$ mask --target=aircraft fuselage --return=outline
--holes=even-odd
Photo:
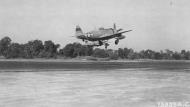
[[[114,30],[111,28],[107,29],[101,28],[98,30],[96,30],[85,33],[84,37],[85,35],[86,37],[89,41],[96,41],[100,39],[101,37],[105,37],[111,35],[115,34],[114,33]],[[101,38],[101,40],[102,40],[102,39]]]

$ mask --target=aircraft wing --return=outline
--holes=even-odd
[[[128,31],[119,32],[119,34],[120,34],[132,31],[133,30],[126,30]]]
[[[129,31],[125,31],[113,34],[114,35],[108,35],[101,37],[97,38],[100,40],[107,40],[112,38],[121,36],[122,33],[124,33],[132,31],[133,30],[127,30]]]

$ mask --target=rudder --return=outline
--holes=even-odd
[[[83,34],[83,33],[82,29],[77,25],[76,28],[76,34],[74,35],[79,36]]]

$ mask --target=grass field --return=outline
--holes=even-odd
[[[139,68],[144,68],[163,69],[181,69],[181,68],[185,69],[189,69],[190,67],[190,62],[188,61],[135,61],[131,60],[127,61],[104,61],[90,61],[72,60],[0,60],[0,71],[21,71],[25,70],[30,71],[39,69],[42,70],[107,70],[120,69]]]

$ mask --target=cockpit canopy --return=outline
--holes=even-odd
[[[104,28],[102,27],[100,27],[99,30],[104,30]]]

